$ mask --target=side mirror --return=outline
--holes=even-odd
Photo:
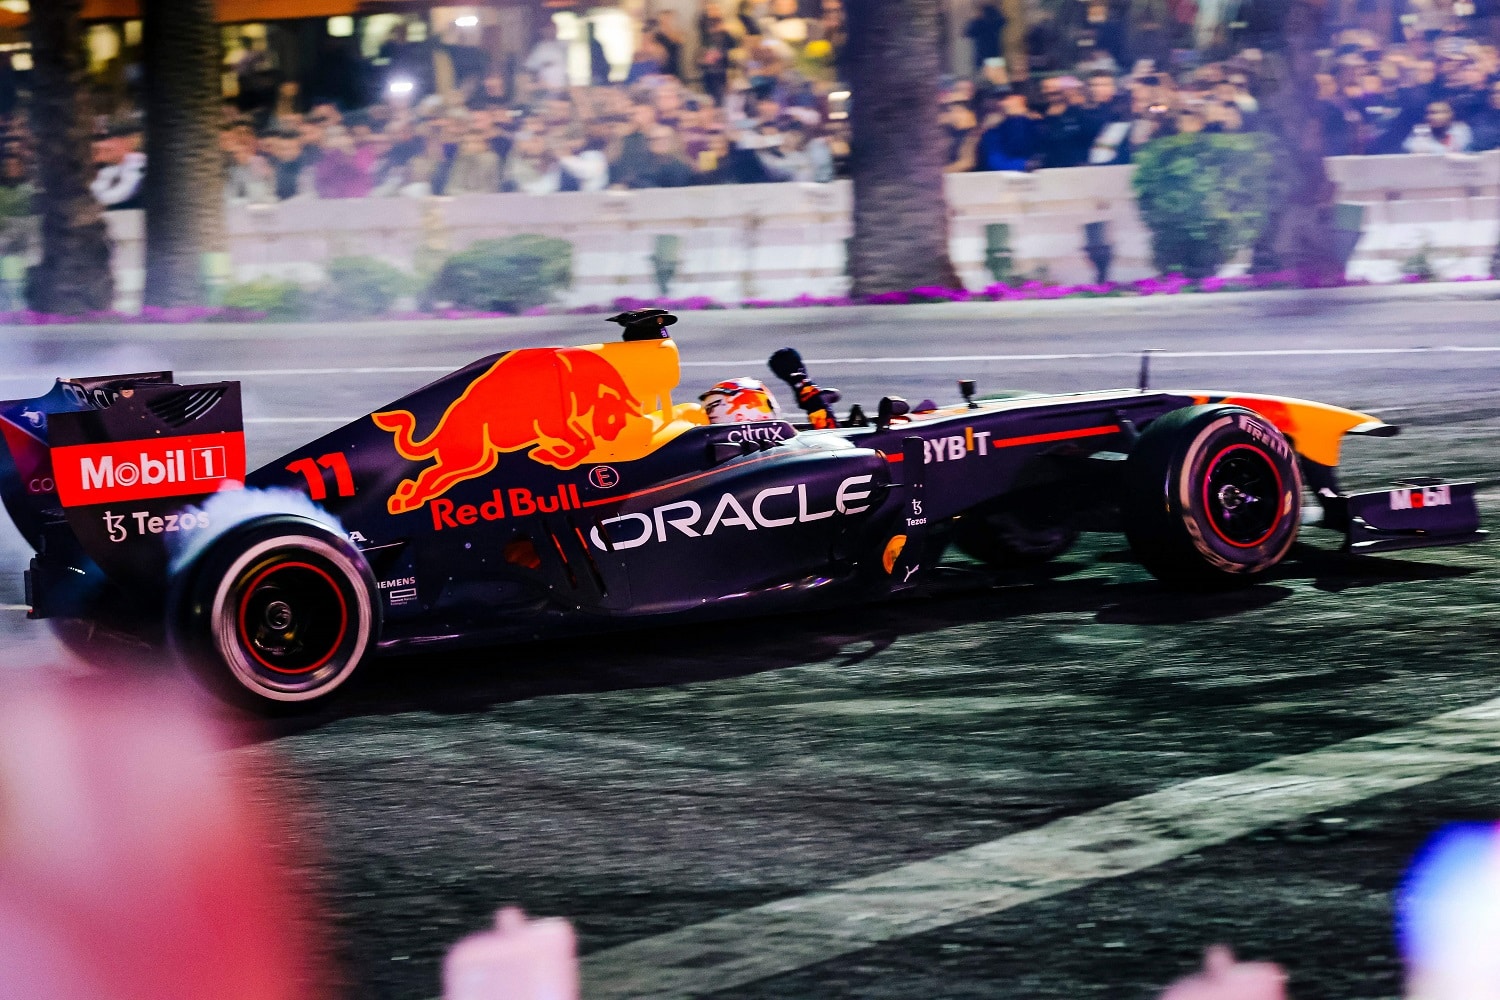
[[[911,412],[911,407],[907,400],[901,397],[885,396],[880,400],[877,410],[877,431],[883,431],[888,430],[894,418],[904,417]]]

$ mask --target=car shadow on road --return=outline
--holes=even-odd
[[[1079,574],[1091,567],[1122,561],[1110,552],[1089,560],[1060,560],[1031,577],[997,574],[970,565],[945,568],[931,596],[880,604],[747,620],[642,629],[626,633],[467,650],[444,650],[375,661],[341,698],[318,711],[274,720],[259,729],[259,738],[274,738],[312,730],[346,718],[418,712],[464,715],[538,697],[586,694],[724,680],[821,662],[852,668],[902,640],[961,626],[995,624],[1030,616],[1093,613],[1096,623],[1116,625],[1173,625],[1229,618],[1262,610],[1293,596],[1300,581],[1330,593],[1410,581],[1458,578],[1475,571],[1469,568],[1395,558],[1373,560],[1300,545],[1295,559],[1284,564],[1257,586],[1218,592],[1184,593],[1163,587],[1137,567],[1122,568],[1109,576]]]

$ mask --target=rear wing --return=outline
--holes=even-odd
[[[66,558],[57,548],[72,547],[117,584],[158,583],[164,580],[172,535],[197,528],[195,518],[182,512],[214,492],[241,487],[246,476],[240,387],[237,381],[178,386],[169,371],[77,379],[59,379],[45,396],[0,403],[0,499],[22,535],[40,555]]]

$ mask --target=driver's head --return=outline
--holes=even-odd
[[[781,418],[778,403],[762,381],[752,378],[737,378],[723,381],[713,386],[699,397],[710,422],[720,424],[765,421]]]

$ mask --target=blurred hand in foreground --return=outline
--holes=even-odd
[[[1206,950],[1203,970],[1174,984],[1163,993],[1160,1000],[1286,1000],[1284,971],[1274,963],[1236,961],[1231,949],[1222,945],[1213,945]]]
[[[110,686],[7,692],[0,704],[0,1000],[304,1000],[312,994],[318,939],[294,902],[269,825],[231,775],[220,735],[170,689]]]
[[[508,907],[498,911],[495,929],[466,937],[451,949],[444,963],[444,1000],[577,1000],[579,993],[579,975],[574,931],[568,921],[560,918],[529,920],[520,908]]]

